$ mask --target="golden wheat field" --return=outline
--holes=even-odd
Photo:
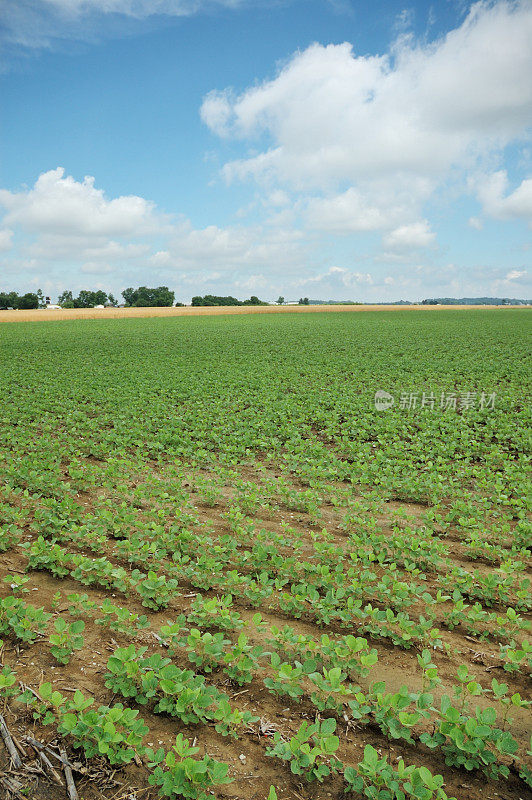
[[[28,310],[0,311],[0,322],[49,321],[83,319],[95,319],[157,317],[248,314],[339,312],[419,310],[492,310],[514,308],[528,308],[528,306],[490,305],[481,306],[475,305],[412,305],[408,306],[394,305],[378,305],[366,304],[354,305],[346,304],[344,305],[253,306],[171,307],[117,308],[96,309],[92,308],[51,310],[44,309]]]

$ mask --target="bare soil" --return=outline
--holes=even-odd
[[[170,749],[178,731],[198,742],[201,751],[230,764],[232,783],[216,791],[217,800],[266,800],[270,785],[275,785],[280,800],[340,800],[344,795],[341,778],[310,784],[291,774],[287,766],[264,754],[276,729],[287,737],[295,734],[304,718],[313,722],[316,709],[304,698],[298,705],[285,698],[277,698],[266,690],[259,675],[244,689],[234,685],[221,670],[205,677],[229,695],[233,706],[259,716],[261,720],[236,740],[221,736],[209,725],[184,725],[176,719],[152,713],[149,707],[140,707],[140,715],[150,728],[146,744]],[[63,694],[78,689],[94,697],[97,705],[122,701],[104,686],[107,658],[117,646],[127,646],[132,639],[105,629],[86,618],[85,647],[62,667],[52,658],[46,638],[28,647],[7,640],[0,655],[3,663],[13,668],[22,682],[34,688],[49,679]],[[347,765],[361,760],[364,746],[370,743],[393,761],[402,756],[407,763],[422,763],[433,772],[444,775],[447,795],[463,800],[524,800],[531,795],[513,771],[508,781],[492,782],[480,775],[446,767],[442,754],[419,744],[391,743],[376,729],[355,727],[339,719],[337,732],[342,742],[337,756]],[[450,690],[457,667],[464,662],[485,688],[494,676],[525,696],[527,689],[525,676],[503,672],[497,661],[498,645],[489,641],[480,642],[458,631],[442,630],[442,639],[450,645],[448,652],[434,651],[434,659],[444,683],[435,696]],[[113,770],[97,759],[85,764],[79,752],[70,749],[69,756],[77,764],[76,781],[82,800],[155,800],[157,792],[147,784],[148,772],[143,763]],[[324,527],[344,546],[348,544],[340,523],[345,510],[325,504],[319,526],[307,513],[291,511],[280,503],[278,511],[262,510],[254,517],[258,527],[280,532],[282,522],[291,526],[309,542],[305,558],[311,558],[311,532]],[[378,651],[379,661],[369,679],[385,681],[390,692],[406,683],[413,692],[420,686],[416,649],[404,650],[363,634]],[[30,572],[28,601],[55,613],[67,612],[66,594],[81,591],[100,604],[110,593],[81,585],[71,578],[57,579],[44,572]],[[179,594],[163,612],[147,612],[135,598],[112,594],[114,603],[147,615],[151,627],[137,634],[135,646],[147,646],[150,652],[162,652],[154,633],[167,621],[188,610],[198,590],[182,582]],[[258,609],[268,625],[290,626],[317,639],[323,632],[358,633],[356,629],[318,627],[311,611],[299,621],[269,607],[252,609],[244,598],[234,597],[237,610],[247,621]],[[67,796],[65,788],[54,785],[45,774],[8,771],[9,761],[0,741],[0,773],[18,779],[28,796],[40,800],[58,800]],[[189,488],[199,519],[208,525],[214,536],[232,533],[223,515],[231,502],[232,488],[222,487],[222,499],[212,507],[201,503],[191,475]],[[28,734],[43,742],[54,742],[54,728],[41,728],[21,706],[11,702],[2,712],[10,730],[20,742]],[[428,508],[422,504],[392,501],[377,521],[389,533],[398,522],[397,512],[407,512],[409,525],[417,525]],[[21,549],[15,547],[2,555],[0,567],[0,593],[6,595],[10,589],[1,580],[8,574],[26,573],[27,558]],[[522,749],[526,747],[530,729],[529,714],[514,709],[510,729]],[[462,563],[463,549],[450,530],[449,559]],[[267,470],[242,467],[242,478],[260,483]],[[77,498],[87,509],[102,498],[84,493]],[[39,765],[31,748],[25,745],[27,767]],[[246,631],[257,644],[266,644],[263,632]],[[106,557],[128,568],[114,554],[111,540]],[[173,659],[182,668],[192,668],[185,657]],[[27,527],[26,537],[30,541],[36,535]],[[10,796],[3,788],[0,780],[0,797]],[[58,604],[53,599],[59,590],[62,596]],[[84,552],[73,544],[66,548]],[[490,705],[482,697],[478,705]],[[432,588],[429,573],[427,588]]]

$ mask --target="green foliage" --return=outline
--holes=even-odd
[[[58,304],[64,308],[91,308],[100,305],[117,305],[112,294],[107,295],[103,290],[98,290],[94,291],[88,290],[81,290],[76,298],[73,297],[73,293],[69,290],[65,290],[59,295]]]
[[[64,665],[68,663],[74,651],[83,649],[84,639],[82,634],[85,627],[83,620],[77,620],[69,624],[60,616],[54,622],[55,634],[50,635],[49,639],[51,646],[51,653],[58,662]]]
[[[10,588],[13,595],[22,594],[30,592],[26,585],[30,580],[28,576],[14,575],[7,574],[3,579],[3,582],[7,584]]]
[[[101,706],[96,710],[92,709],[75,713],[71,711],[61,714],[58,726],[58,730],[61,735],[67,735],[73,738],[74,747],[81,747],[84,751],[87,759],[98,754],[106,757],[111,764],[119,764],[128,763],[134,758],[136,749],[141,743],[148,730],[142,719],[137,719],[139,711],[125,707],[119,703],[111,707]]]
[[[208,725],[225,735],[240,736],[253,717],[241,709],[218,686],[243,686],[260,693],[263,684],[293,708],[336,716],[340,726],[363,727],[400,747],[421,741],[463,774],[480,768],[491,778],[503,778],[512,762],[526,780],[528,767],[513,738],[512,717],[529,710],[520,684],[532,670],[529,636],[530,583],[526,573],[530,552],[524,322],[526,312],[427,314],[411,311],[388,314],[269,315],[131,320],[120,324],[107,320],[2,326],[2,371],[6,401],[0,414],[0,551],[14,550],[27,559],[27,569],[77,581],[80,591],[66,597],[68,612],[133,640],[132,649],[117,647],[108,662],[107,687],[129,702],[172,717],[178,725]],[[25,602],[30,584],[15,574],[0,586],[11,595],[0,600],[0,633],[9,643],[29,645],[43,636],[65,637],[65,630],[52,630],[48,613]],[[436,707],[432,693],[440,682],[437,668],[466,635],[478,651],[501,649],[492,663],[512,688],[495,681],[489,686],[463,668],[447,681],[445,700]],[[100,733],[92,735],[83,698],[65,698],[54,690],[41,701],[22,694],[37,722],[58,725],[64,714],[73,714],[77,740],[93,748]],[[426,773],[392,763],[378,768],[377,785],[353,768],[365,791],[436,793]],[[379,664],[375,647],[407,649],[419,676],[398,689],[374,680]],[[317,780],[330,765],[327,752],[305,761],[317,743],[311,738],[295,744],[294,766]],[[439,409],[440,394],[476,392],[476,408]],[[146,635],[149,651],[134,640],[152,613],[168,608],[168,621],[155,617],[162,641]],[[401,408],[400,396],[433,391],[435,407]],[[248,613],[250,606],[289,624],[264,632],[264,622]],[[397,401],[387,412],[375,409],[374,394],[385,387]],[[495,389],[498,395],[494,409],[479,409],[479,396]],[[14,690],[13,675],[3,667],[3,695]],[[108,595],[106,601],[88,599],[83,586]],[[187,615],[174,610],[193,595]],[[303,635],[289,626],[294,618],[302,621]],[[57,595],[51,606],[65,612]]]
[[[251,682],[259,666],[259,660],[264,654],[263,648],[259,645],[252,645],[246,635],[242,633],[238,636],[237,643],[226,649],[223,661],[224,665],[224,672],[236,683],[240,686]]]
[[[138,581],[136,588],[142,599],[143,606],[156,610],[166,607],[177,589],[178,583],[174,578],[169,580],[163,575],[158,575],[153,571],[149,571],[147,577],[137,570],[133,570],[132,577],[133,581]]]
[[[454,706],[448,696],[444,695],[441,701],[441,720],[435,734],[423,733],[420,738],[423,743],[432,748],[441,747],[446,757],[446,763],[451,766],[462,767],[468,770],[481,769],[489,777],[497,779],[501,775],[507,778],[509,774],[508,766],[498,762],[498,755],[514,755],[519,747],[511,734],[494,726],[497,716],[494,708],[489,707],[482,710],[477,707],[473,716],[462,713],[460,709]]]
[[[38,608],[11,595],[7,597],[0,599],[0,635],[13,635],[23,642],[30,644],[36,640],[38,636],[43,634],[47,623],[52,616],[42,608]]]
[[[149,729],[138,716],[138,711],[125,707],[119,703],[112,706],[101,706],[97,709],[91,708],[93,701],[77,689],[70,700],[54,689],[48,681],[39,686],[39,700],[27,690],[17,697],[18,702],[25,702],[33,711],[34,719],[45,725],[56,723],[60,735],[70,737],[75,748],[82,748],[87,758],[97,755],[105,756],[111,764],[125,764],[131,762]]]
[[[16,685],[17,677],[14,671],[9,666],[3,666],[0,671],[0,696],[6,699],[17,693]],[[2,648],[4,643],[0,638],[0,651]]]
[[[147,307],[155,307],[153,306],[165,307],[172,306],[174,302],[175,296],[174,292],[169,290],[167,286],[162,286],[155,288],[150,288],[143,286],[136,289],[130,288],[125,289],[122,293],[126,306]]]
[[[241,628],[244,624],[238,613],[232,610],[233,601],[231,595],[226,595],[211,599],[206,598],[201,595],[197,595],[192,604],[192,606],[187,618],[192,624],[196,624],[203,627],[210,627],[219,628],[223,630],[232,630]]]
[[[145,655],[147,648],[142,647],[137,650],[132,644],[125,648],[117,648],[107,662],[108,672],[105,676],[105,686],[127,698],[134,698],[137,703],[144,705],[151,704],[154,712],[168,714],[179,719],[185,724],[201,722],[215,722],[215,729],[223,735],[238,736],[238,729],[243,725],[248,725],[257,720],[250,712],[242,712],[232,709],[225,694],[212,685],[206,684],[204,677],[189,670],[181,669],[157,653],[147,657]]]
[[[317,780],[321,782],[331,774],[341,769],[343,765],[334,755],[339,746],[339,738],[335,735],[336,723],[335,719],[329,718],[311,725],[306,722],[302,723],[296,735],[286,742],[278,731],[274,736],[273,747],[266,749],[266,755],[273,756],[289,762],[291,771],[294,775],[302,775],[309,781]]]
[[[0,527],[0,552],[5,552],[8,550],[20,540],[20,530],[14,525]]]
[[[231,779],[227,775],[230,766],[222,762],[218,762],[207,755],[200,759],[194,757],[200,748],[191,746],[190,742],[179,733],[171,751],[166,753],[161,749],[156,752],[147,749],[147,756],[150,762],[149,766],[153,771],[149,778],[149,784],[160,787],[158,796],[172,798],[192,798],[196,800],[207,800],[213,796],[211,789],[217,786],[230,783]]]
[[[22,310],[28,310],[35,309],[39,308],[39,298],[37,294],[32,292],[28,292],[18,298],[16,302],[16,308]]]
[[[241,301],[231,296],[222,296],[206,295],[204,296],[193,296],[191,306],[232,306],[255,305],[268,305],[265,301],[260,301],[258,297],[252,295],[249,300]]]
[[[225,647],[230,644],[230,640],[224,638],[224,633],[218,633],[212,634],[209,632],[202,633],[196,629],[192,629],[184,641],[184,645],[188,655],[189,661],[199,667],[205,672],[212,672],[218,665],[223,656]]]
[[[456,800],[448,797],[443,789],[443,779],[441,775],[434,775],[425,767],[417,767],[413,765],[405,766],[403,759],[399,759],[396,768],[389,764],[386,757],[379,758],[377,751],[370,745],[366,745],[364,749],[364,759],[355,767],[346,767],[344,773],[347,793],[355,793],[374,800],[402,800],[406,797],[413,798],[417,800]]]
[[[97,610],[104,615],[95,619],[96,624],[109,627],[110,630],[130,636],[136,636],[139,630],[149,627],[149,623],[146,615],[140,615],[125,608],[114,604],[106,597]]]

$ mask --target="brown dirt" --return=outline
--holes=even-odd
[[[339,800],[344,797],[341,779],[327,780],[324,785],[303,783],[278,761],[264,756],[270,738],[260,734],[257,724],[237,740],[222,737],[209,725],[185,725],[174,719],[152,713],[149,707],[140,707],[140,714],[150,729],[146,743],[170,748],[177,732],[198,740],[199,750],[228,763],[233,783],[216,791],[217,800],[266,800],[270,785],[275,785],[280,800]],[[6,641],[2,652],[3,662],[15,669],[20,680],[36,689],[43,680],[50,680],[63,694],[76,687],[95,698],[96,704],[120,702],[104,685],[107,658],[117,646],[127,646],[131,639],[98,626],[86,616],[85,646],[66,666],[58,666],[51,656],[46,638],[30,646],[16,646],[15,641]],[[349,765],[361,759],[365,744],[370,743],[392,759],[402,756],[407,762],[422,763],[445,777],[447,793],[463,800],[525,800],[528,791],[513,773],[508,781],[493,783],[482,776],[448,768],[440,753],[402,742],[390,744],[377,729],[349,727],[340,719],[337,731],[342,741],[338,757]],[[442,630],[442,637],[450,646],[449,651],[433,653],[444,683],[436,695],[449,690],[458,665],[465,662],[482,686],[489,686],[492,676],[509,684],[511,691],[527,692],[523,676],[505,673],[497,665],[498,645],[489,641],[476,641],[458,631]],[[230,696],[233,707],[252,712],[287,736],[294,735],[303,719],[314,720],[315,709],[307,699],[297,705],[286,698],[276,698],[266,691],[259,674],[247,687],[233,686],[223,672],[217,671],[205,677]],[[85,800],[127,800],[156,800],[156,790],[148,788],[146,768],[130,765],[104,780],[101,763],[86,765],[88,772],[77,776],[80,793]],[[275,509],[259,510],[253,519],[258,527],[279,532],[284,521],[310,542],[309,532],[326,527],[338,544],[348,544],[341,523],[345,510],[325,503],[322,518],[317,521],[304,512],[290,511],[279,501]],[[27,600],[57,614],[67,611],[66,595],[71,592],[84,592],[99,604],[110,594],[97,588],[82,586],[71,578],[57,579],[44,572],[31,572]],[[363,633],[377,649],[380,661],[369,678],[386,681],[388,689],[394,691],[406,682],[412,691],[419,687],[416,649],[405,651]],[[187,609],[198,591],[182,581],[179,594],[162,613],[144,610],[135,597],[113,596],[114,602],[138,613],[147,613],[151,628],[139,633],[134,644],[148,646],[151,653],[162,651],[152,632]],[[296,631],[318,637],[327,630],[357,634],[356,629],[318,627],[310,609],[306,619],[293,619],[275,608],[275,600],[264,608],[251,609],[243,599],[234,598],[238,612],[248,621],[258,609],[269,626],[290,624]],[[212,508],[202,503],[194,488],[195,476],[191,474],[188,486],[199,520],[210,527],[213,537],[231,532],[223,515],[231,501],[232,490],[222,485],[219,500]],[[421,525],[427,506],[391,500],[377,517],[380,526],[388,532],[397,521],[397,512],[408,512],[407,525]],[[42,741],[51,741],[55,731],[36,727],[14,702],[4,712],[9,727],[20,740],[28,731]],[[60,800],[65,791],[51,785],[43,775],[26,776],[24,785],[35,800]],[[24,574],[28,558],[18,547],[2,555],[0,579],[11,573]],[[514,710],[511,731],[523,749],[527,745],[528,721],[526,714]],[[242,478],[259,483],[273,473],[265,468],[245,467],[241,469]],[[77,498],[88,510],[101,499],[99,489],[90,496],[85,492]],[[454,541],[447,557],[460,563],[461,549]],[[129,565],[117,558],[110,539],[106,557],[130,569]],[[7,758],[0,742],[0,770],[7,770]],[[264,644],[264,633],[247,631],[255,642]],[[178,666],[193,668],[184,657],[174,658]],[[63,598],[54,610],[52,603],[58,589]],[[78,546],[64,542],[65,549],[79,552]],[[9,588],[0,581],[0,593],[5,595]],[[36,535],[26,529],[28,539]],[[427,589],[433,585],[428,574]],[[479,705],[489,704],[482,698]]]

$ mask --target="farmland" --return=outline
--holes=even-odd
[[[111,319],[9,323],[0,326],[3,402],[0,414],[0,612],[2,716],[20,748],[21,767],[15,769],[0,741],[0,793],[9,786],[36,799],[67,797],[26,737],[48,745],[52,762],[64,747],[79,791],[84,800],[171,797],[258,800],[389,798],[515,800],[531,796],[530,679],[532,673],[529,488],[529,311],[415,311]],[[380,390],[394,397],[391,407],[377,411],[373,397]]]
[[[448,310],[455,311],[470,309],[483,310],[508,309],[508,306],[499,306],[487,305],[483,306],[453,305],[442,306],[428,305],[408,306],[394,305],[337,304],[333,305],[318,305],[216,306],[150,307],[91,308],[19,310],[0,310],[0,322],[45,321],[84,319],[99,319],[157,317],[190,316],[207,315],[264,314],[324,313],[382,311],[407,311],[411,310],[434,311]]]

